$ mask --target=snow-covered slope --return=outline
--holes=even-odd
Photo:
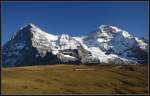
[[[66,34],[58,35],[48,34],[50,33],[45,32],[33,24],[30,24],[23,27],[17,32],[13,35],[11,39],[3,46],[2,55],[3,56],[2,60],[4,66],[9,66],[7,67],[16,66],[24,66],[31,65],[46,64],[67,63],[82,63],[91,64],[95,63],[102,64],[111,64],[109,63],[118,64],[128,64],[147,63],[148,48],[148,44],[143,40],[133,36],[129,34],[129,33],[114,26],[102,25],[97,28],[97,31],[85,36],[77,37],[72,37]]]
[[[122,59],[120,60],[130,61],[138,63],[145,63],[145,59],[147,59],[148,51],[148,44],[142,40],[138,39],[138,38],[131,35],[127,32],[116,27],[112,26],[105,25],[101,25],[97,30],[97,31],[87,36],[81,40],[82,39],[76,38],[74,39],[79,40],[77,41],[81,42],[88,47],[88,51],[89,49],[93,55],[94,53],[93,57],[95,56],[99,58],[99,60],[106,62],[110,61],[107,59],[116,58],[116,57]],[[137,57],[137,55],[141,55]],[[136,51],[137,49],[138,51],[138,52]],[[141,53],[138,53],[139,52]],[[141,54],[142,53],[144,54]],[[96,54],[98,55],[95,55]]]

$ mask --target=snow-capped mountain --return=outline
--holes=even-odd
[[[55,35],[47,33],[42,30],[33,24],[30,24],[23,27],[17,32],[13,35],[11,39],[3,46],[2,53],[2,60],[3,66],[10,67],[17,66],[21,66],[51,64],[69,63],[73,63],[80,64],[78,63],[89,64],[94,64],[92,63],[101,64],[111,64],[109,63],[118,64],[137,64],[148,63],[148,43],[143,40],[138,38],[131,35],[127,32],[118,28],[113,26],[103,25],[99,26],[96,31],[92,33],[85,36],[76,37],[72,37],[66,34],[59,35]]]

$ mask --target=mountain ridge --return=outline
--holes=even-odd
[[[147,57],[148,53],[148,45],[145,41],[131,35],[129,33],[114,26],[102,25],[98,27],[96,32],[91,35],[76,37],[72,37],[66,34],[56,35],[50,34],[42,30],[38,27],[31,23],[27,25],[26,25],[13,35],[9,41],[3,46],[2,55],[3,66],[9,67],[20,66],[36,65],[63,63],[70,63],[81,64],[79,63],[88,64],[93,64],[112,63],[116,64],[120,63],[125,64],[132,64],[130,63],[137,64],[148,63]]]

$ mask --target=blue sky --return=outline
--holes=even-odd
[[[78,2],[74,3],[68,2],[39,2],[41,3],[35,2],[17,2],[15,3],[11,2],[3,3],[2,8],[2,45],[8,41],[9,39],[13,34],[15,32],[19,30],[19,28],[29,23],[33,23],[45,31],[50,33],[53,34],[68,34],[72,36],[76,36],[85,35],[95,30],[99,25],[103,24],[115,26],[127,31],[131,34],[138,37],[144,37],[148,38],[148,7],[148,3],[146,2],[114,2],[110,1],[112,2]]]

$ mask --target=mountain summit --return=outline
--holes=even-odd
[[[4,67],[25,66],[34,65],[55,64],[68,63],[81,64],[79,63],[86,64],[111,64],[109,63],[116,64],[144,64],[148,63],[148,43],[143,40],[133,36],[129,34],[129,33],[114,26],[102,25],[97,28],[96,32],[92,33],[89,35],[78,37],[72,37],[66,34],[59,35],[55,35],[47,33],[42,30],[33,24],[32,23],[23,27],[11,37],[11,39],[3,46],[2,55],[2,62]]]

